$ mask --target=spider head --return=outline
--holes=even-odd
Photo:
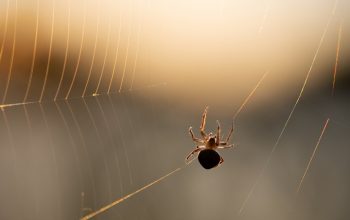
[[[211,133],[210,133],[208,137],[208,141],[207,142],[209,146],[215,146],[216,140],[216,136]]]
[[[208,144],[211,146],[215,145],[215,137],[211,137],[210,139],[209,137]]]

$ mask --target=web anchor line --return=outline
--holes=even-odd
[[[334,96],[335,89],[336,77],[337,73],[338,65],[339,56],[340,46],[342,31],[342,25],[341,23],[338,31],[338,36],[336,52],[336,56],[334,68],[333,73],[332,91],[332,96]]]
[[[153,185],[160,182],[170,176],[186,167],[187,165],[183,166],[185,167],[180,167],[161,177],[148,184],[129,194],[123,197],[118,199],[107,205],[94,212],[87,215],[80,219],[83,220],[87,220],[92,218],[106,211],[120,203],[141,192],[145,190]]]
[[[73,97],[67,98],[69,99],[64,98],[53,100],[55,99],[48,101],[36,101],[24,102],[14,103],[4,104],[0,104],[0,110],[3,109],[10,107],[27,105],[32,104],[36,104],[54,102],[65,101],[77,99],[82,99],[84,100],[86,98],[100,96],[107,96],[115,94],[126,93],[132,92],[145,89],[148,89],[160,86],[165,86],[168,84],[165,82],[161,82],[163,83],[159,83],[147,85],[142,87],[136,88],[131,91],[128,90],[120,92],[119,91],[115,92],[105,93],[100,93],[98,94],[94,93],[90,95],[81,96]]]
[[[325,122],[325,123],[323,127],[320,135],[318,139],[317,144],[316,144],[312,154],[310,158],[306,168],[302,177],[300,181],[297,189],[297,193],[299,193],[301,189],[302,185],[302,184],[307,173],[309,169],[316,152],[320,143],[322,139],[329,122],[330,119],[328,118]]]
[[[266,76],[267,75],[269,74],[269,71],[266,71],[264,74],[253,89],[243,102],[236,112],[233,117],[233,121],[235,120],[240,113],[241,111],[245,106],[250,99],[251,98]]]

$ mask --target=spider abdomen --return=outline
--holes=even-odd
[[[202,167],[206,169],[210,169],[216,167],[220,163],[221,157],[215,150],[210,149],[206,149],[201,151],[200,152],[198,156],[198,160],[202,166]]]

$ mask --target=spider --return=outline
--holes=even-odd
[[[203,113],[200,128],[200,133],[203,139],[196,138],[192,130],[192,127],[189,127],[189,132],[193,141],[198,144],[194,150],[186,157],[186,163],[188,164],[193,161],[195,155],[198,153],[198,159],[201,165],[206,169],[210,169],[216,167],[224,162],[223,158],[216,152],[216,149],[224,149],[231,148],[235,145],[231,144],[229,145],[228,143],[233,132],[233,121],[232,126],[225,141],[221,141],[220,136],[221,129],[220,128],[220,124],[217,119],[217,130],[216,135],[211,134],[213,133],[206,134],[205,129],[207,112],[209,107],[206,107]]]

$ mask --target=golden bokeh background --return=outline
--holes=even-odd
[[[69,85],[73,77],[78,60],[79,53],[81,49],[81,58],[77,72],[78,83],[73,85],[72,96],[78,96],[84,88],[91,68],[92,78],[88,86],[88,93],[92,94],[97,86],[101,73],[100,93],[107,92],[114,67],[116,73],[112,83],[113,92],[121,88],[128,91],[133,83],[137,87],[166,83],[168,88],[165,95],[180,101],[186,94],[187,100],[199,99],[203,102],[209,100],[218,105],[223,102],[216,101],[215,95],[236,98],[241,97],[241,92],[247,92],[267,70],[271,73],[271,93],[266,96],[275,98],[281,89],[288,91],[296,91],[295,83],[303,80],[309,68],[326,27],[328,27],[315,64],[315,81],[321,82],[331,76],[324,74],[317,74],[318,69],[329,69],[331,75],[334,64],[339,27],[342,26],[342,40],[348,37],[349,16],[347,10],[350,4],[346,1],[260,1],[164,1],[148,1],[144,0],[126,1],[5,1],[1,2],[3,57],[0,65],[2,82],[6,81],[10,66],[14,39],[16,39],[9,95],[12,102],[20,102],[29,78],[32,61],[36,30],[37,30],[36,49],[33,75],[35,87],[39,87],[43,82],[45,70],[49,62],[48,80],[51,84],[45,94],[46,99],[51,99],[58,86],[60,74],[64,73],[63,83]],[[348,57],[349,46],[345,42],[341,46],[341,57]],[[30,90],[32,100],[36,99],[40,92],[34,88]],[[63,98],[69,90],[69,86],[64,86],[58,95]],[[48,57],[52,33],[51,59],[48,63]],[[62,69],[67,49],[67,68]],[[8,8],[8,24],[5,23]],[[14,32],[15,22],[17,26],[15,37]],[[120,86],[122,77],[125,85]]]

